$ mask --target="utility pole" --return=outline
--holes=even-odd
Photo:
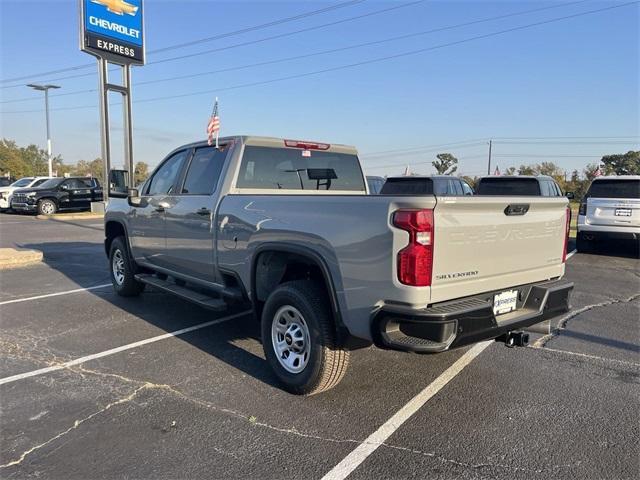
[[[489,143],[488,162],[487,175],[491,175],[491,166],[492,148],[492,140],[490,140]]]
[[[50,133],[49,106],[48,97],[48,93],[49,89],[57,89],[61,88],[60,86],[47,84],[48,85],[28,84],[27,86],[36,90],[40,91],[44,91],[45,95],[46,128],[47,142],[48,168],[48,176],[53,177],[52,154],[52,145]]]

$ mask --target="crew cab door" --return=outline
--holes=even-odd
[[[215,232],[212,227],[215,207],[217,200],[218,185],[229,149],[223,144],[219,148],[211,147],[196,148],[188,161],[176,190],[170,199],[171,207],[165,212],[167,246],[165,258],[169,269],[203,280],[215,281],[215,259],[214,240]]]
[[[129,213],[129,238],[133,256],[138,262],[167,267],[164,259],[166,252],[165,221],[165,212],[172,207],[171,202],[178,178],[188,154],[189,150],[183,150],[173,154],[163,161],[145,185],[141,196],[142,200],[140,206],[132,207]]]
[[[63,208],[72,208],[76,209],[85,208],[89,208],[92,200],[92,195],[93,183],[91,178],[82,179],[76,178],[72,178],[67,180],[61,185],[61,189],[66,190],[68,202]]]

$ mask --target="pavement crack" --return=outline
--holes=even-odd
[[[36,445],[23,452],[19,457],[5,464],[0,465],[0,468],[5,468],[21,464],[30,454],[54,442],[64,436],[77,429],[83,424],[114,407],[131,401],[143,390],[156,387],[152,384],[145,383],[126,396],[110,403],[97,411],[83,418],[74,421],[73,425],[42,443]]]
[[[611,305],[632,302],[640,297],[640,294],[636,294],[624,299],[610,299],[597,303],[588,305],[572,311],[560,319],[556,328],[552,329],[550,333],[545,335],[536,341],[532,346],[536,348],[542,348],[552,339],[560,334],[566,327],[569,321],[581,314],[596,308],[607,307]]]

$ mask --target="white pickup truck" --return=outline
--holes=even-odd
[[[165,157],[139,190],[131,190],[126,199],[111,198],[105,216],[105,243],[113,286],[120,295],[139,295],[147,284],[210,309],[221,309],[230,303],[247,303],[260,321],[265,355],[270,366],[288,391],[308,395],[334,387],[346,373],[350,349],[373,343],[380,347],[417,352],[438,352],[501,336],[507,344],[524,342],[523,330],[568,310],[572,284],[564,280],[569,214],[567,198],[415,195],[369,195],[356,149],[345,145],[249,136],[223,138],[218,149],[203,142],[181,146]]]

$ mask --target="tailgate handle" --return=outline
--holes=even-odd
[[[504,214],[508,216],[524,215],[528,212],[530,205],[528,204],[509,204],[504,210]]]

